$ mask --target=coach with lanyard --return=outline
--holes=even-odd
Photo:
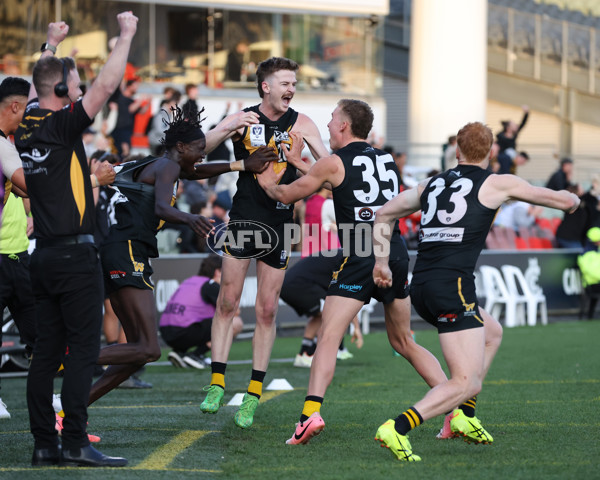
[[[67,35],[69,28],[64,22],[51,23],[48,28],[47,41],[42,47],[42,56],[33,68],[33,83],[23,120],[15,135],[15,143],[22,160],[32,213],[36,223],[36,248],[31,259],[31,276],[36,305],[37,336],[27,382],[27,397],[31,429],[35,442],[31,465],[38,466],[58,464],[62,466],[125,466],[127,459],[106,456],[91,446],[86,432],[88,399],[94,368],[99,354],[103,296],[101,268],[93,236],[95,215],[92,188],[99,185],[98,178],[90,174],[81,135],[121,82],[138,19],[130,11],[117,15],[120,31],[119,39],[109,59],[86,94],[81,98],[80,78],[72,58],[55,58],[56,47]],[[53,379],[62,361],[65,367],[62,385],[62,404],[65,414],[62,433],[62,449],[55,428],[55,417],[52,405]]]

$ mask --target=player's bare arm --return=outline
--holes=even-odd
[[[315,160],[317,160],[329,156],[330,153],[323,143],[320,133],[315,123],[306,115],[300,113],[292,131],[301,133],[303,138]]]
[[[97,187],[111,184],[114,180],[116,175],[113,165],[108,162],[109,161],[105,161],[98,164],[94,170],[92,174],[92,186]]]
[[[227,116],[213,129],[205,133],[206,139],[206,153],[212,152],[217,146],[225,140],[232,137],[237,134],[241,134],[243,128],[258,123],[258,113],[251,111],[241,111]]]
[[[257,176],[260,185],[271,198],[286,204],[292,203],[304,198],[318,191],[325,182],[329,182],[334,186],[339,185],[344,177],[344,168],[341,160],[336,154],[322,159],[313,165],[306,175],[287,185],[280,185],[277,183],[283,174],[283,171],[278,174],[271,168],[267,168],[264,172]]]
[[[253,173],[260,173],[266,169],[270,162],[274,162],[278,161],[278,156],[274,149],[266,146],[261,146],[245,159],[232,162],[219,162],[197,163],[194,166],[194,172],[191,174],[180,175],[180,178],[193,179],[193,180],[213,177],[225,173],[235,171],[247,171]]]
[[[99,112],[110,97],[119,86],[125,72],[125,68],[132,40],[136,32],[137,28],[138,18],[130,12],[124,12],[117,15],[117,19],[120,27],[120,33],[117,42],[108,59],[94,82],[84,96],[82,102],[84,109],[90,118],[94,118]]]
[[[42,53],[40,59],[49,56],[54,55],[52,48],[56,49],[56,48],[66,37],[70,27],[63,21],[51,22],[48,26],[46,41],[47,48]],[[32,81],[29,93],[28,101],[38,96]]]
[[[544,187],[537,187],[517,176],[513,175],[492,175],[484,182],[479,193],[479,199],[482,204],[490,208],[497,208],[504,202],[508,200],[518,200],[527,202],[532,204],[545,206],[551,208],[562,210],[566,212],[573,212],[578,208],[580,201],[579,197],[573,193],[564,190],[558,191],[551,190]]]
[[[147,183],[152,183],[152,177],[154,177],[155,196],[155,212],[156,216],[168,222],[182,224],[187,224],[197,235],[206,236],[212,231],[212,225],[210,221],[203,216],[190,214],[181,211],[171,205],[174,185],[179,177],[180,172],[180,168],[178,164],[165,158],[160,158],[150,166],[144,170],[140,176],[140,181]]]

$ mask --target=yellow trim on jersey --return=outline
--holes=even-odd
[[[83,173],[79,161],[75,152],[74,151],[71,158],[70,171],[70,177],[72,192],[80,217],[80,227],[82,224],[85,213],[86,203],[84,182]]]
[[[130,258],[135,272],[142,272],[142,276],[141,277],[144,283],[152,290],[154,290],[154,286],[145,281],[143,274],[145,268],[145,264],[141,262],[138,262],[134,259],[132,249],[132,245],[131,240],[128,240],[128,245]]]
[[[174,185],[174,191],[171,199],[170,206],[174,206],[174,205],[176,201],[176,194],[178,182],[177,181]],[[165,223],[165,220],[161,219],[159,220],[159,224],[157,228],[157,231],[159,231]]]
[[[286,262],[284,266],[278,268],[281,270],[283,270],[287,269],[288,264],[289,262],[290,256],[288,256],[286,260]]]
[[[251,145],[250,136],[250,127],[246,127],[246,133],[242,141],[244,148],[251,154],[255,152],[259,147]],[[273,163],[273,169],[278,175],[283,169],[287,168],[288,162],[281,162]],[[266,146],[273,148],[277,154],[281,157],[281,151],[277,146],[275,142],[274,136],[271,136]],[[289,141],[283,142],[288,145],[288,149],[292,147],[293,140],[290,137]],[[289,133],[294,125],[290,125],[286,131]],[[257,174],[253,174],[255,179]]]
[[[350,257],[345,257],[339,269],[339,270],[333,272],[332,277],[332,281],[337,281],[339,273],[342,271],[349,258]]]
[[[462,292],[462,277],[458,277],[457,285],[458,289],[458,293],[463,305],[464,308],[465,306],[465,311],[470,312],[468,311],[473,311],[475,306],[475,303],[473,303],[467,304]],[[483,324],[484,322],[477,315],[473,315],[479,322]]]

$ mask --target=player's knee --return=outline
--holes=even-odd
[[[404,357],[408,357],[410,350],[415,344],[414,340],[410,332],[403,332],[394,335],[393,337],[390,337],[390,342],[395,351]]]
[[[274,322],[277,311],[277,303],[264,303],[259,306],[258,304],[256,308],[256,313],[257,321],[264,323],[269,324]]]
[[[219,313],[223,316],[228,318],[234,314],[237,310],[239,301],[238,299],[226,296],[223,296],[217,306]]]
[[[157,346],[147,351],[146,356],[146,363],[157,361],[160,357],[161,355],[161,351],[159,347]]]

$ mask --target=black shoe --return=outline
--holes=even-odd
[[[140,379],[136,375],[132,375],[118,386],[118,388],[135,389],[148,389],[153,387],[153,385]]]
[[[59,466],[72,466],[95,467],[119,467],[126,466],[128,462],[127,459],[120,457],[110,457],[100,452],[90,445],[85,447],[73,449],[62,449],[60,455]]]
[[[183,362],[189,366],[198,369],[204,369],[208,366],[205,361],[204,356],[193,353],[187,353],[183,358]]]
[[[50,448],[39,448],[34,449],[32,457],[32,466],[49,466],[58,464],[60,455],[60,445]]]

